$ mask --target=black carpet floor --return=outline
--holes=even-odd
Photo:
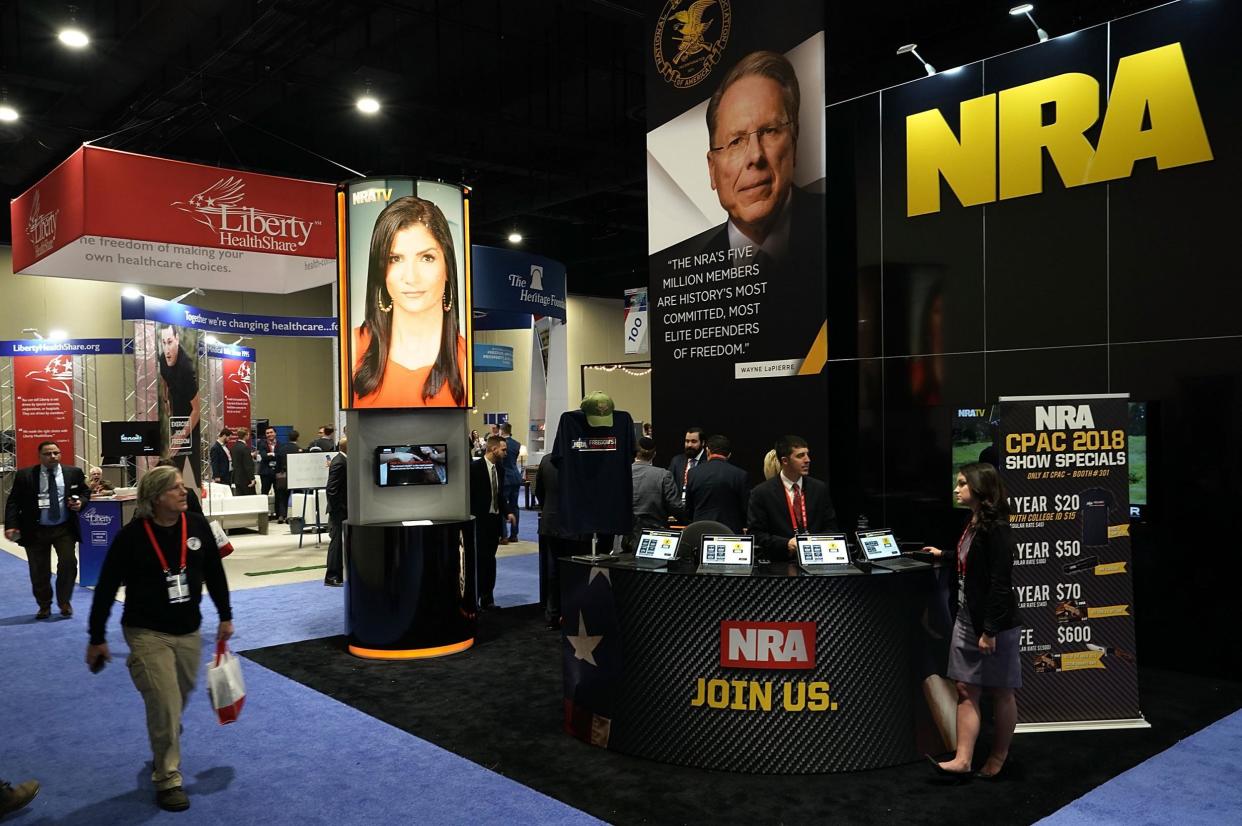
[[[947,823],[1028,824],[1046,816],[1104,782],[1242,706],[1242,684],[1147,669],[1139,670],[1142,707],[1152,729],[1018,735],[1003,780],[958,784],[937,779],[925,764],[837,775],[749,776],[658,764],[591,747],[562,733],[561,636],[544,629],[540,612],[531,606],[485,614],[476,646],[464,654],[423,662],[393,663],[362,661],[348,654],[341,636],[248,651],[247,658],[408,732],[604,820],[616,823]],[[980,744],[991,742],[986,728]]]

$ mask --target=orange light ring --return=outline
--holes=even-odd
[[[348,646],[349,653],[361,658],[383,660],[408,660],[440,657],[462,652],[472,647],[474,643],[474,638],[469,638],[463,641],[443,646],[415,649],[388,650],[367,648],[353,645]]]

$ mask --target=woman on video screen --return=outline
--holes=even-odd
[[[413,407],[463,407],[466,393],[461,366],[466,363],[465,340],[459,331],[456,257],[448,224],[438,205],[413,195],[396,199],[378,215],[369,250],[364,322],[354,334],[353,402],[355,407],[398,408]]]

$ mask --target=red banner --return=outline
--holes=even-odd
[[[20,274],[66,276],[175,285],[215,284],[216,288],[290,292],[330,282],[334,277],[336,249],[334,185],[201,165],[85,146],[11,203],[14,271]]]
[[[222,359],[223,395],[223,426],[228,428],[245,427],[249,428],[251,423],[251,374],[253,362],[236,359]]]
[[[42,441],[56,441],[61,448],[63,464],[73,464],[74,449],[73,444],[74,411],[73,396],[73,359],[69,355],[45,356],[13,356],[15,394],[15,430],[18,467],[26,467],[39,463],[38,446]]]

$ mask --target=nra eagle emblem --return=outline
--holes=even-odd
[[[654,33],[654,59],[660,75],[676,88],[690,88],[705,79],[719,61],[727,44],[731,28],[731,10],[729,0],[668,0],[659,16]]]

